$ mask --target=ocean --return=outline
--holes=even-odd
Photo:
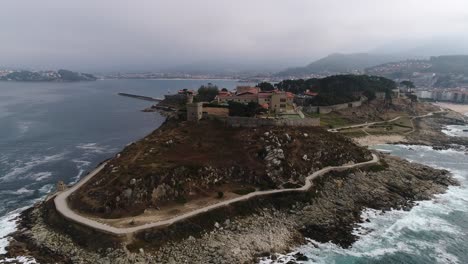
[[[146,113],[139,111],[149,106],[151,102],[118,96],[117,92],[124,92],[159,97],[182,88],[197,89],[200,85],[212,82],[220,87],[233,88],[239,83],[229,80],[104,80],[94,82],[72,83],[20,83],[0,82],[0,202],[0,255],[8,241],[2,237],[15,230],[14,219],[20,211],[46,196],[60,179],[72,184],[102,161],[113,156],[131,142],[140,139],[161,125],[164,118],[157,113]],[[462,186],[451,186],[447,192],[436,196],[433,200],[420,202],[410,211],[394,210],[386,213],[370,210],[363,211],[363,216],[372,220],[361,225],[355,232],[361,234],[359,239],[350,249],[342,249],[333,244],[313,242],[319,247],[308,244],[296,249],[309,257],[309,263],[468,263],[468,156],[463,151],[449,150],[436,151],[429,147],[396,145],[381,145],[375,147],[412,161],[450,170]],[[466,136],[465,127],[449,126],[444,130],[451,135]],[[280,256],[281,260],[291,259],[291,255]]]
[[[436,196],[431,200],[418,202],[410,211],[395,210],[384,212],[367,209],[362,214],[362,219],[370,219],[370,222],[363,222],[354,232],[360,239],[348,249],[343,249],[331,243],[321,243],[310,240],[308,244],[300,247],[295,251],[286,255],[278,255],[278,261],[265,260],[260,263],[285,263],[293,259],[293,255],[300,252],[306,255],[310,260],[299,263],[323,263],[352,264],[377,263],[415,263],[426,264],[431,263],[464,264],[468,262],[468,152],[451,149],[445,150],[435,150],[427,146],[385,145],[380,145],[372,147],[403,158],[410,161],[428,165],[432,167],[449,170],[460,183],[460,186],[450,186],[447,192]],[[447,127],[448,131],[458,131],[460,127]]]
[[[60,180],[70,184],[75,182],[101,162],[113,156],[128,144],[141,138],[160,126],[165,119],[157,113],[140,112],[145,108],[151,106],[152,102],[127,97],[117,96],[118,92],[131,93],[155,97],[162,97],[166,94],[175,92],[182,88],[195,89],[208,82],[231,89],[240,84],[234,80],[100,80],[95,82],[63,83],[40,83],[0,82],[0,254],[5,253],[4,248],[7,242],[4,236],[15,230],[15,218],[21,210],[42,199],[55,188],[55,184]]]

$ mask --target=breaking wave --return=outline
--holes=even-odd
[[[449,136],[456,137],[468,137],[468,126],[456,125],[449,125],[451,126],[447,126],[441,131],[445,134]]]
[[[306,263],[446,263],[468,263],[468,256],[465,251],[468,243],[468,189],[468,172],[464,153],[452,149],[439,151],[434,151],[431,147],[415,146],[379,146],[379,147],[416,162],[424,163],[431,166],[450,170],[453,175],[462,185],[449,187],[446,193],[435,195],[433,200],[419,202],[410,211],[394,210],[383,213],[372,209],[367,209],[362,212],[361,218],[363,222],[354,230],[354,234],[360,238],[348,249],[344,249],[332,243],[321,243],[310,239],[308,244],[297,248],[295,252],[285,255],[277,254],[277,260],[264,259],[259,263],[285,263],[294,259],[294,255],[298,252],[305,254],[309,259]]]
[[[32,169],[38,166],[51,162],[62,160],[64,159],[67,153],[63,152],[58,154],[47,156],[37,156],[30,158],[27,162],[21,161],[15,161],[16,165],[0,179],[0,182],[10,182],[15,180],[28,178],[32,177],[37,176],[37,174],[29,173]],[[43,173],[42,176],[46,176]]]

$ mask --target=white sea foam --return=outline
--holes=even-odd
[[[8,182],[16,180],[33,176],[35,174],[28,174],[29,171],[38,166],[51,162],[58,161],[64,159],[67,153],[66,152],[48,156],[40,156],[33,157],[27,161],[18,161],[19,164],[7,173],[1,178],[0,177],[0,182]]]
[[[91,162],[83,160],[75,159],[71,160],[75,163],[78,170],[78,174],[74,177],[72,182],[70,183],[72,184],[76,183],[82,176],[85,172],[86,169],[90,166]]]
[[[0,263],[14,263],[31,264],[36,264],[38,263],[34,258],[25,256],[18,256],[20,257],[12,258],[7,258],[3,260],[0,260]]]
[[[443,133],[449,136],[456,137],[468,137],[468,132],[467,132],[463,130],[468,130],[468,126],[456,125],[451,125],[444,127],[442,130]]]
[[[109,153],[114,152],[114,149],[110,149],[110,148],[106,146],[102,146],[96,143],[81,143],[76,146],[76,148],[83,150],[84,150],[88,153],[94,153],[98,154]]]
[[[52,176],[52,172],[41,172],[33,174],[33,176],[32,176],[35,180],[36,181],[40,181],[50,178]]]
[[[463,219],[468,211],[468,175],[465,155],[461,152],[451,149],[434,152],[431,147],[423,146],[389,146],[384,148],[396,153],[404,151],[404,157],[408,157],[417,162],[421,162],[434,167],[448,169],[452,172],[453,176],[460,181],[461,186],[450,186],[446,193],[435,195],[433,200],[419,202],[410,211],[394,210],[383,213],[377,210],[369,209],[363,211],[361,217],[363,221],[369,218],[370,222],[365,221],[353,232],[360,238],[348,249],[344,249],[332,243],[321,243],[311,240],[309,244],[297,248],[297,250],[311,258],[310,263],[334,263],[338,258],[341,263],[345,260],[358,258],[365,262],[369,259],[381,259],[388,255],[395,257],[402,253],[416,258],[435,263],[460,263],[460,259],[447,247],[458,247],[452,241],[462,240],[466,231],[453,220],[453,215],[460,215]],[[278,261],[265,260],[260,263],[286,263]],[[283,255],[278,259],[284,260],[295,253]]]
[[[9,214],[0,218],[0,254],[4,254],[6,253],[5,248],[8,244],[8,239],[4,237],[15,231],[16,227],[16,223],[15,219],[19,216],[19,211],[17,211]]]
[[[48,184],[43,186],[38,190],[42,193],[45,193],[46,194],[51,192],[54,187],[54,185],[50,184]]]
[[[31,194],[35,191],[31,190],[30,190],[24,187],[23,187],[19,189],[14,193],[21,195],[27,194]]]

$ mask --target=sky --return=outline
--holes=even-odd
[[[26,67],[34,69],[50,69],[65,68],[89,72],[128,71],[156,71],[184,66],[212,65],[216,67],[280,69],[292,66],[300,66],[331,53],[378,52],[416,52],[420,49],[437,56],[439,52],[463,53],[468,45],[468,1],[464,0],[235,0],[84,0],[71,1],[61,0],[4,0],[0,6],[0,67]]]

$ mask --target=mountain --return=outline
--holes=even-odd
[[[57,71],[28,71],[24,70],[14,71],[2,71],[0,75],[0,81],[14,81],[37,82],[66,82],[89,81],[94,81],[98,79],[94,75],[85,73],[80,73],[62,69]]]
[[[377,54],[363,53],[345,54],[335,53],[314,62],[304,67],[290,68],[276,74],[278,76],[305,76],[313,74],[330,73],[351,73],[357,71],[361,71],[369,67],[389,62],[404,59],[400,56],[391,54]]]
[[[452,74],[461,74],[468,75],[468,55],[448,55],[444,56],[431,57],[429,61],[432,64],[431,71],[436,73],[447,74],[451,73]]]

